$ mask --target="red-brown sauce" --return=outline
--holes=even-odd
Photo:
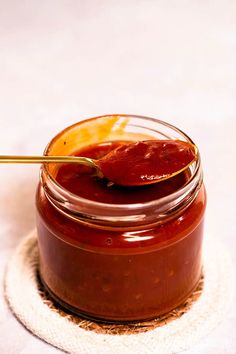
[[[97,162],[104,176],[111,181],[119,185],[130,186],[138,186],[146,184],[156,183],[163,180],[171,177],[179,173],[188,167],[196,158],[196,148],[192,143],[176,140],[147,140],[145,141],[141,141],[122,144],[117,148],[108,153]]]
[[[122,228],[118,230],[101,226],[97,227],[71,219],[55,208],[47,199],[42,185],[39,185],[37,196],[37,221],[40,257],[40,272],[42,280],[49,291],[61,304],[78,313],[96,319],[123,321],[137,320],[153,318],[174,308],[188,297],[199,281],[201,272],[201,249],[203,230],[203,216],[205,208],[205,192],[202,186],[195,200],[189,207],[165,222],[150,226],[143,226],[136,230]],[[81,197],[104,203],[115,203],[120,204],[141,203],[157,199],[178,190],[187,180],[187,173],[181,173],[174,177],[156,184],[139,187],[108,186],[107,181],[99,180],[91,175],[91,171],[75,164],[61,166],[56,177],[58,183],[71,192]],[[76,154],[99,159],[118,143],[105,143],[100,145],[87,147]]]

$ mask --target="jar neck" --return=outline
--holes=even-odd
[[[140,228],[163,223],[175,217],[182,212],[195,200],[202,185],[202,170],[199,155],[198,158],[192,165],[189,170],[190,176],[186,184],[175,192],[161,198],[149,202],[133,204],[111,204],[101,203],[91,200],[85,199],[71,193],[60,185],[49,175],[44,167],[41,168],[41,182],[46,196],[49,202],[60,212],[76,221],[85,223],[95,227],[105,227],[111,229],[140,229]]]

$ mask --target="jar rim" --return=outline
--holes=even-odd
[[[199,151],[197,148],[197,159],[191,166],[192,171],[191,176],[187,183],[176,191],[163,197],[146,202],[141,203],[121,204],[114,204],[99,202],[81,197],[69,191],[59,184],[49,171],[47,164],[43,164],[41,168],[41,180],[43,185],[47,187],[47,196],[54,205],[58,208],[68,208],[74,212],[83,215],[93,210],[96,217],[98,215],[105,217],[105,215],[112,218],[117,217],[121,221],[122,215],[124,220],[135,221],[137,215],[139,219],[142,214],[145,215],[148,210],[153,209],[157,210],[162,213],[167,210],[167,205],[172,206],[171,210],[176,207],[179,197],[182,201],[191,190],[200,189],[199,186],[202,181],[202,177],[201,160]],[[94,120],[107,117],[116,116],[123,118],[133,118],[145,120],[155,124],[159,124],[168,128],[177,133],[187,141],[194,144],[191,138],[181,130],[173,125],[164,121],[154,118],[139,115],[123,114],[108,114],[83,120],[67,127],[56,135],[49,143],[44,150],[44,155],[48,155],[50,147],[59,136],[80,124]],[[125,216],[123,212],[130,214]]]

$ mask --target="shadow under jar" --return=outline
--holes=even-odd
[[[93,200],[94,196],[88,197],[77,195],[63,186],[57,179],[61,166],[55,164],[43,165],[41,169],[41,178],[36,195],[37,213],[37,226],[40,261],[40,276],[43,284],[53,298],[64,307],[75,313],[91,319],[107,321],[136,321],[154,318],[173,309],[186,300],[196,287],[200,279],[202,266],[202,256],[203,221],[206,202],[205,190],[202,180],[200,156],[196,160],[183,175],[174,177],[176,182],[164,181],[151,186],[145,186],[145,191],[136,190],[130,194],[130,200],[121,203],[122,198],[116,203],[104,202]],[[90,147],[108,142],[133,141],[153,139],[176,139],[192,142],[190,138],[177,128],[159,120],[145,117],[122,115],[109,115],[86,120],[69,127],[57,135],[49,144],[45,151],[45,155],[73,155]],[[122,193],[127,196],[130,190],[126,189]],[[86,191],[86,185],[81,187]]]

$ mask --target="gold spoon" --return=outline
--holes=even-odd
[[[96,161],[90,158],[73,156],[29,156],[7,155],[0,155],[0,163],[25,163],[29,164],[38,163],[76,163],[87,166],[91,168],[96,169],[96,173],[99,177],[103,178],[103,175]]]
[[[110,181],[116,184],[126,186],[135,186],[156,183],[169,178],[173,177],[187,169],[197,158],[197,148],[193,144],[177,140],[148,140],[123,144],[112,150],[108,154],[97,160],[85,157],[69,156],[0,156],[0,163],[78,163],[89,167],[95,170],[95,174],[101,178],[106,178]]]

